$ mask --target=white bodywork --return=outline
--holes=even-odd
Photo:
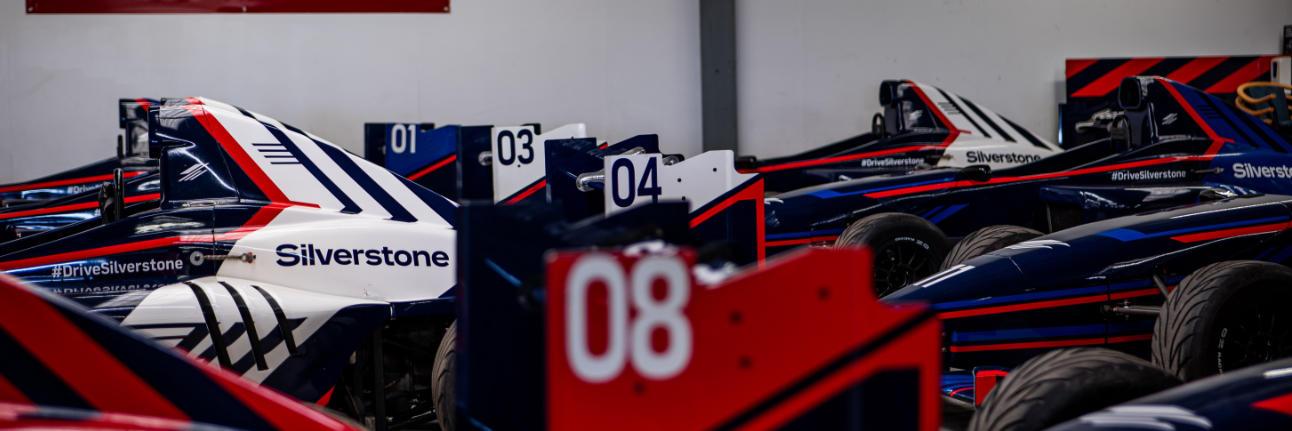
[[[737,172],[734,166],[734,152],[727,150],[706,152],[672,165],[665,165],[661,154],[642,154],[609,156],[605,158],[604,169],[606,180],[604,192],[606,213],[611,214],[632,207],[660,200],[685,200],[693,211],[706,205],[738,186],[756,177],[756,175]],[[659,194],[654,196],[640,193],[639,190],[659,187]],[[622,160],[628,163],[620,162],[616,170],[616,162]]]
[[[1060,147],[1034,135],[992,111],[956,95],[926,84],[916,84],[941,113],[946,117],[959,132],[936,165],[942,167],[961,167],[973,165],[987,165],[994,169],[1006,168],[1032,162],[1062,151]]]
[[[534,128],[529,126],[509,127],[494,127],[491,133],[491,170],[493,181],[493,194],[495,202],[503,202],[533,186],[546,177],[546,168],[545,157],[547,140],[560,139],[587,138],[586,125],[578,123],[562,126],[542,134],[533,135]]]
[[[271,118],[250,112],[251,117],[226,104],[202,98],[205,112],[212,115],[290,202],[269,212],[273,217],[225,234],[218,234],[216,240],[235,240],[230,255],[256,257],[225,260],[216,275],[154,289],[122,322],[130,327],[160,326],[141,330],[173,346],[185,326],[206,327],[194,288],[200,288],[209,298],[223,333],[244,320],[228,289],[235,289],[243,299],[262,339],[281,329],[265,295],[275,296],[288,322],[304,319],[291,330],[297,343],[303,343],[339,310],[354,305],[420,301],[438,298],[455,285],[455,233],[451,224],[409,187],[419,187],[355,155],[344,153],[380,191],[365,186],[325,153],[322,146],[336,146],[313,135],[294,132]],[[265,124],[281,130],[309,161],[294,160],[263,149],[278,141]],[[252,367],[244,376],[259,383],[288,356],[281,342],[264,356],[270,368]],[[300,162],[311,162],[360,209],[355,213],[342,213],[343,203]],[[250,337],[243,335],[227,341],[230,359],[236,363],[250,353]],[[383,204],[374,192],[387,195],[400,207],[417,221],[392,221],[390,200]],[[204,352],[211,343],[209,336],[188,353],[194,357]],[[194,252],[188,259],[200,261],[206,257]]]

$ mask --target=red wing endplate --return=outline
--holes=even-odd
[[[548,429],[698,429],[839,428],[933,430],[938,427],[939,324],[923,306],[891,306],[877,302],[871,293],[868,250],[804,249],[714,285],[697,285],[692,273],[693,253],[633,255],[603,252],[556,253],[549,259],[547,321]]]
[[[50,414],[84,423],[113,423],[152,419],[148,427],[122,425],[123,429],[172,428],[175,423],[205,424],[238,429],[349,430],[349,425],[210,365],[202,364],[126,330],[103,317],[91,314],[71,301],[37,289],[26,287],[11,277],[0,275],[0,358],[0,423],[0,428],[13,425],[44,424]]]

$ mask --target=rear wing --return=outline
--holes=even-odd
[[[351,429],[348,425],[270,390],[258,387],[232,374],[187,358],[125,329],[116,323],[89,312],[67,299],[42,290],[27,287],[9,276],[0,275],[0,349],[6,359],[0,362],[0,403],[18,404],[58,411],[66,409],[102,416],[133,416],[188,422],[238,429],[289,429],[332,430]]]
[[[861,250],[807,250],[719,281],[702,282],[695,278],[696,253],[655,242],[624,248],[604,247],[635,243],[651,235],[622,235],[626,232],[673,232],[655,237],[668,244],[685,225],[655,225],[689,212],[678,203],[636,206],[589,224],[562,224],[517,207],[466,206],[460,240],[469,249],[459,268],[462,291],[459,326],[458,422],[490,429],[620,429],[773,427],[891,429],[936,429],[938,424],[939,324],[923,306],[883,306],[869,294],[869,271],[856,265],[867,260]],[[654,303],[647,291],[662,283],[666,295]],[[652,332],[666,333],[664,338],[641,337]],[[582,250],[543,254],[546,249]]]
[[[546,141],[554,139],[582,138],[586,136],[586,125],[570,124],[545,132],[538,123],[529,123],[518,126],[445,126],[437,128],[431,123],[366,123],[365,128],[365,158],[455,201],[486,200],[504,204],[513,204],[528,200],[543,201],[546,175],[545,170]]]
[[[687,220],[694,236],[704,244],[719,245],[726,249],[728,260],[742,265],[764,260],[764,183],[760,174],[737,171],[734,153],[730,151],[710,151],[688,159],[659,153],[657,139],[652,135],[643,135],[602,149],[593,145],[594,139],[549,142],[549,191],[553,204],[563,207],[570,214],[583,217],[599,214],[611,214],[645,204],[667,201],[685,202],[688,208]]]

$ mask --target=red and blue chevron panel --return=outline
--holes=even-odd
[[[1092,114],[1104,109],[1117,109],[1117,88],[1124,78],[1132,76],[1161,76],[1217,96],[1232,105],[1238,86],[1244,83],[1268,79],[1273,55],[1249,55],[1242,56],[1155,57],[1066,59],[1065,64],[1065,86],[1066,102],[1061,109],[1060,141],[1063,147],[1070,148],[1100,138],[1099,134],[1077,135],[1075,128],[1076,123],[1088,120]]]
[[[1209,94],[1232,97],[1240,84],[1265,79],[1269,73],[1272,55],[1256,56],[1153,57],[1143,58],[1079,59],[1067,59],[1065,63],[1066,93],[1069,102],[1079,99],[1114,97],[1118,86],[1124,78],[1132,76],[1161,76],[1202,90]]]

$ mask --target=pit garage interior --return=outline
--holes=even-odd
[[[908,1],[628,0],[0,0],[0,273],[0,427],[19,429],[512,429],[1292,430],[1292,261],[1292,5],[1288,0],[912,0]]]

